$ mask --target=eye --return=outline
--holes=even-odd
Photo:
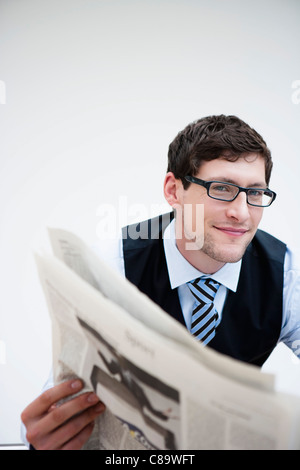
[[[213,184],[211,188],[213,191],[218,192],[227,192],[232,190],[233,189],[229,186],[224,184]]]
[[[256,189],[251,189],[249,190],[248,191],[248,196],[255,197],[262,197],[264,193],[265,195],[266,193],[266,192],[262,190]]]

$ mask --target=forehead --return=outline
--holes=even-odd
[[[246,154],[248,155],[242,156],[235,161],[230,161],[224,158],[220,158],[202,163],[196,176],[202,179],[207,180],[216,179],[220,180],[225,179],[241,184],[265,184],[265,162],[262,156],[258,154]]]

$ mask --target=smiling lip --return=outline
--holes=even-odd
[[[238,237],[243,235],[249,231],[245,229],[240,229],[229,227],[217,227],[215,226],[216,229],[223,232],[224,233],[231,236]]]

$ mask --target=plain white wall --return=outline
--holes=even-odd
[[[162,186],[169,143],[186,124],[208,114],[236,114],[256,128],[266,139],[273,153],[274,169],[271,187],[279,194],[276,203],[266,211],[262,227],[297,247],[300,233],[299,196],[300,100],[295,87],[299,79],[300,7],[298,0],[226,0],[50,0],[0,0],[0,240],[0,444],[19,442],[19,416],[21,411],[39,392],[48,374],[51,363],[51,341],[50,324],[32,256],[33,250],[47,245],[45,226],[58,226],[73,230],[91,244],[97,239],[102,204],[113,204],[118,211],[121,196],[132,210],[134,204],[144,204],[150,216],[154,205],[163,204]],[[270,368],[280,375],[282,387],[297,393],[298,364],[288,356],[288,366],[280,367],[286,352],[280,350],[270,361]]]

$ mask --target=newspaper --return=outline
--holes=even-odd
[[[80,377],[85,383],[85,390],[94,390],[106,406],[106,411],[98,418],[92,435],[84,448],[89,449],[112,450],[150,449],[171,450],[204,449],[208,450],[235,449],[300,449],[300,398],[274,391],[274,376],[262,372],[257,368],[226,357],[204,346],[193,338],[184,327],[164,312],[134,286],[104,263],[75,235],[66,231],[51,229],[49,234],[55,256],[36,255],[38,270],[52,321],[53,337],[53,367],[55,384],[70,377]]]

